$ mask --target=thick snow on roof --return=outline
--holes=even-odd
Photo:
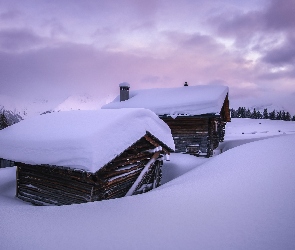
[[[216,114],[220,112],[229,89],[225,86],[215,85],[217,86],[207,85],[201,85],[197,86],[192,86],[176,88],[161,88],[140,90],[130,91],[130,99],[120,103],[120,96],[117,96],[114,101],[102,107],[104,109],[133,108],[146,108],[151,110],[158,115],[165,115],[163,114],[174,116],[186,114],[187,115]]]
[[[120,110],[75,111],[70,111],[54,113],[33,117],[20,122],[0,131],[0,158],[32,164],[46,164],[64,166],[79,168],[94,172],[98,170],[131,145],[143,136],[149,132],[169,147],[174,150],[174,144],[169,127],[150,110],[142,109],[122,109]]]

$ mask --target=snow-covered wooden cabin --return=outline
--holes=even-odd
[[[114,99],[114,101],[102,107],[104,109],[137,108],[145,108],[149,109],[155,113],[164,121],[169,125],[175,142],[175,152],[186,153],[197,155],[203,155],[209,157],[213,155],[213,150],[217,148],[219,144],[224,138],[226,123],[230,121],[230,116],[228,92],[228,87],[219,85],[214,86],[210,85],[186,86],[175,88],[161,88],[129,91],[130,87],[128,83],[120,83],[120,95]]]
[[[0,132],[0,142],[5,140],[5,144],[0,144],[0,157],[14,161],[17,168],[17,197],[37,205],[62,205],[122,197],[128,195],[143,193],[156,187],[160,184],[161,174],[161,166],[165,157],[174,150],[174,144],[169,127],[150,110],[142,109],[124,109],[120,110],[72,111],[47,114],[27,119]]]

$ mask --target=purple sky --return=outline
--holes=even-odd
[[[28,98],[39,97],[46,98],[61,97],[81,93],[90,93],[102,98],[108,95],[112,96],[118,93],[118,83],[128,81],[133,89],[182,86],[185,81],[192,85],[203,84],[224,84],[229,86],[232,99],[251,97],[259,99],[276,99],[283,102],[295,100],[295,0],[226,0],[222,1],[210,0],[191,0],[179,1],[157,0],[142,1],[136,0],[115,1],[109,0],[58,1],[32,0],[21,1],[17,0],[0,0],[0,72],[1,94]]]

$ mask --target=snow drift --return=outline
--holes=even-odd
[[[14,168],[0,169],[0,240],[2,249],[91,249],[95,248],[106,249],[238,249],[263,249],[268,250],[275,249],[295,249],[295,181],[295,151],[294,147],[295,135],[284,135],[266,139],[245,144],[231,149],[222,154],[207,160],[200,165],[200,158],[184,155],[172,154],[170,164],[163,167],[173,167],[171,163],[188,161],[192,169],[181,176],[146,194],[119,199],[76,205],[57,207],[34,207],[18,201],[13,196]]]

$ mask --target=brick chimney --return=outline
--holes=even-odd
[[[129,98],[129,92],[130,84],[126,82],[121,83],[119,84],[120,90],[120,102],[123,101],[128,100]]]

